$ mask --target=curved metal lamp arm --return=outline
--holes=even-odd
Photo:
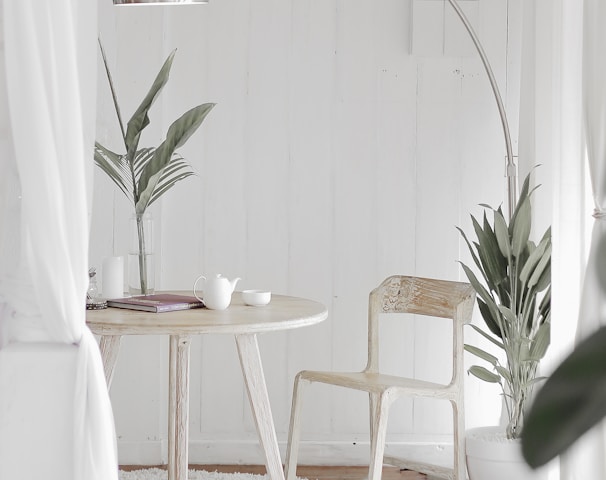
[[[506,168],[508,199],[508,212],[510,220],[513,214],[517,197],[517,170],[514,162],[511,138],[505,108],[499,91],[498,86],[488,59],[480,42],[468,19],[460,7],[456,0],[447,0],[451,5],[461,20],[469,34],[479,54],[489,79],[500,115],[505,141],[507,159],[506,162]]]

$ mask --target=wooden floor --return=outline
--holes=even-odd
[[[365,480],[368,476],[368,468],[361,466],[299,466],[297,472],[297,476],[311,480]],[[238,473],[266,474],[265,466],[253,465],[189,465],[190,469],[206,470],[212,472],[216,471],[226,473]],[[400,471],[398,468],[385,466],[383,470],[382,480],[425,480],[426,476],[417,472],[407,471]],[[150,466],[121,466],[120,468],[124,470],[131,470],[152,467]],[[166,468],[166,466],[154,466],[158,468]]]

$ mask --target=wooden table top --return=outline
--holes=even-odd
[[[297,328],[315,324],[325,320],[328,315],[326,307],[318,302],[302,298],[272,294],[271,302],[267,305],[258,307],[245,305],[239,292],[234,292],[230,306],[224,310],[212,310],[205,308],[156,313],[110,307],[102,310],[86,310],[86,322],[92,332],[98,335],[150,335],[205,334],[209,333],[234,334],[259,333]],[[191,292],[173,291],[156,293],[171,293],[191,295]]]

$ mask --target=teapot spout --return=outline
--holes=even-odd
[[[232,294],[235,289],[236,285],[241,278],[238,278],[240,277],[234,279],[230,282],[231,288]]]

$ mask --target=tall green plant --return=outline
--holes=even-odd
[[[146,209],[178,182],[194,174],[190,165],[175,151],[183,145],[200,126],[215,104],[207,103],[199,105],[189,110],[171,124],[164,139],[158,147],[139,148],[140,135],[150,122],[148,112],[168,81],[171,68],[176,49],[169,55],[156,77],[150,89],[128,122],[125,131],[115,89],[104,50],[100,41],[99,43],[116,113],[122,134],[125,153],[115,153],[96,141],[94,156],[95,162],[108,176],[133,204],[136,216],[139,252],[139,268],[142,294],[148,293],[146,279],[147,265],[143,219]]]
[[[477,293],[477,302],[487,330],[472,325],[480,334],[505,353],[506,362],[503,366],[496,356],[472,345],[465,345],[466,350],[488,363],[491,368],[475,365],[468,372],[486,382],[497,383],[501,386],[509,419],[506,431],[508,438],[517,438],[521,433],[525,411],[537,379],[537,368],[547,349],[550,341],[551,259],[551,230],[547,230],[537,245],[530,240],[531,226],[531,196],[534,190],[529,190],[530,175],[525,180],[509,225],[505,219],[501,208],[494,209],[487,205],[481,205],[492,212],[493,220],[491,224],[485,211],[481,224],[471,215],[476,240],[471,242],[463,231],[457,227],[468,247],[475,265],[480,274],[479,278],[470,267],[461,263],[467,277]]]

